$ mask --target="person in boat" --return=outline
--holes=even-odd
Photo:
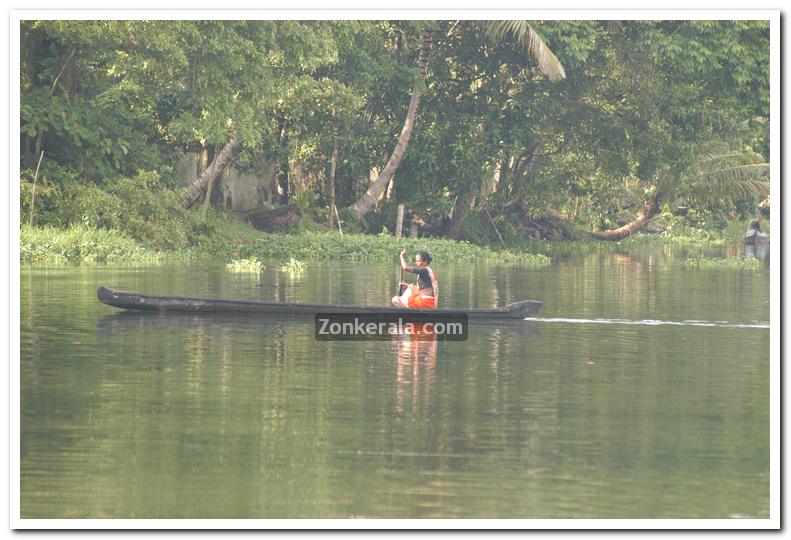
[[[762,217],[763,216],[759,215],[751,221],[748,226],[747,230],[744,235],[745,241],[754,241],[760,238],[765,236],[761,229],[761,225]]]
[[[417,283],[413,285],[401,282],[400,286],[406,290],[399,296],[394,296],[391,301],[392,305],[396,307],[419,308],[436,308],[438,304],[438,288],[436,275],[429,265],[432,259],[426,251],[417,251],[415,255],[415,266],[409,266],[406,261],[407,253],[404,249],[400,254],[401,267],[404,271],[417,274]]]

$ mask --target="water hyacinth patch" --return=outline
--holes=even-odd
[[[741,258],[737,257],[725,258],[714,258],[702,257],[700,258],[688,259],[684,262],[685,266],[690,267],[713,269],[756,269],[761,267],[761,263],[759,259],[753,258]]]
[[[289,261],[279,268],[281,271],[286,272],[293,275],[298,275],[303,273],[306,269],[306,264],[292,257]]]
[[[292,258],[299,260],[349,260],[391,262],[396,260],[401,250],[405,249],[411,254],[418,250],[424,250],[430,253],[435,260],[442,263],[465,262],[491,262],[513,264],[535,267],[550,265],[551,259],[545,255],[516,251],[497,251],[490,248],[462,241],[434,238],[405,238],[397,239],[392,236],[376,235],[306,232],[294,235],[274,234],[264,234],[255,241],[242,247],[243,252],[262,256]]]
[[[235,259],[227,263],[225,266],[228,271],[243,273],[260,273],[265,267],[255,256],[245,259]]]

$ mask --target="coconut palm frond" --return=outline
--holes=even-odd
[[[730,182],[721,184],[711,183],[703,186],[699,186],[699,194],[708,199],[734,200],[745,199],[755,196],[764,197],[768,196],[770,189],[770,183],[757,181],[741,181],[737,182]]]
[[[492,41],[501,41],[510,34],[525,51],[538,62],[539,71],[553,81],[557,81],[566,77],[565,70],[562,64],[551,50],[527,21],[521,20],[503,20],[499,21],[481,21],[484,31]]]
[[[737,150],[733,146],[721,141],[713,141],[703,145],[699,151],[696,160],[698,165],[702,168],[706,168],[709,164],[714,163],[755,164],[763,162],[763,156],[750,149],[741,149]]]
[[[733,181],[754,180],[763,179],[768,177],[770,166],[768,163],[759,163],[755,164],[746,164],[723,167],[709,171],[704,172],[702,176],[721,177],[727,180]]]
[[[727,166],[705,172],[699,176],[701,187],[710,192],[730,193],[742,197],[747,197],[755,195],[764,197],[768,195],[770,190],[769,173],[769,164],[764,163]]]
[[[682,170],[663,168],[656,172],[653,183],[655,187],[653,194],[654,200],[672,201],[683,191],[709,201],[735,201],[756,196],[764,197],[768,196],[770,189],[769,177],[770,165],[764,162],[762,156],[751,150],[734,150],[733,146],[723,142],[714,141],[702,145],[693,163]]]
[[[691,169],[689,177],[693,184],[704,197],[734,200],[757,196],[765,197],[769,194],[770,188],[769,178],[770,168],[769,164],[763,162],[760,155],[751,150],[737,151],[730,149],[723,143],[713,143],[706,146],[701,152],[695,164]]]
[[[727,160],[735,160],[744,161],[744,153],[740,152],[733,152],[731,153],[717,153],[707,154],[701,155],[698,161],[698,165],[702,165],[704,166],[711,163],[722,163]]]

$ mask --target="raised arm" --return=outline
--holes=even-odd
[[[416,273],[416,268],[408,265],[405,258],[407,253],[406,250],[402,250],[400,254],[400,260],[401,268],[405,271],[413,273]]]

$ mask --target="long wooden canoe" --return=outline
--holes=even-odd
[[[152,296],[116,290],[105,286],[100,286],[97,290],[98,299],[105,304],[123,309],[166,312],[209,313],[246,313],[276,315],[311,316],[321,313],[346,314],[387,314],[391,315],[423,313],[435,315],[460,315],[467,314],[470,319],[481,320],[518,319],[531,316],[544,304],[540,301],[526,300],[491,309],[454,309],[450,308],[430,309],[401,309],[393,307],[380,306],[290,303],[276,302],[202,299],[180,297]]]

